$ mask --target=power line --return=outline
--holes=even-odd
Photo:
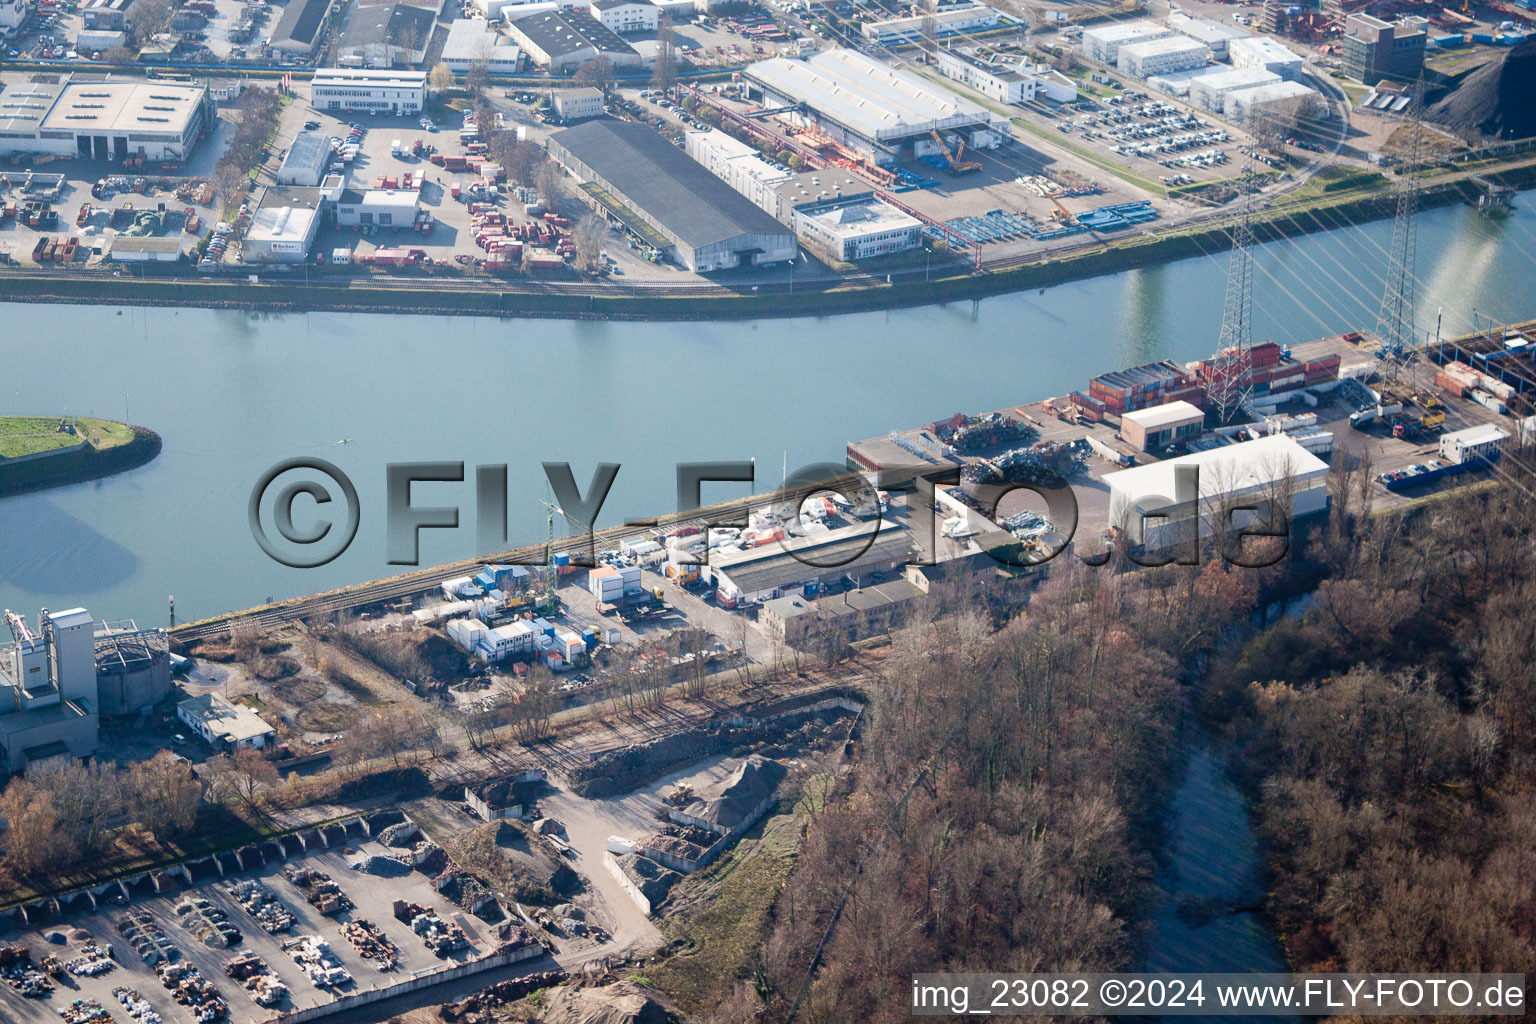
[[[1251,395],[1253,270],[1252,247],[1254,243],[1252,220],[1256,181],[1250,165],[1246,165],[1238,186],[1242,195],[1241,214],[1231,230],[1232,244],[1228,268],[1224,312],[1215,364],[1208,393],[1222,423],[1226,424]]]

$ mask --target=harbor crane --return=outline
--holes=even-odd
[[[28,644],[35,643],[37,638],[28,628],[22,615],[6,609],[3,615],[15,641],[20,644]]]

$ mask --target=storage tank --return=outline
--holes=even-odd
[[[103,623],[103,628],[94,634],[94,656],[99,714],[107,716],[133,715],[153,707],[170,696],[172,688],[172,675],[167,634],[159,629],[141,630],[131,621]]]

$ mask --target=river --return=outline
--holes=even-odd
[[[179,621],[388,574],[382,510],[386,464],[416,459],[509,464],[511,538],[528,543],[544,537],[542,460],[570,461],[582,487],[599,460],[623,465],[602,515],[605,524],[672,508],[679,461],[756,458],[759,490],[777,485],[783,467],[842,458],[844,442],[962,411],[986,411],[1083,387],[1091,374],[1162,358],[1187,360],[1210,353],[1219,332],[1226,256],[1214,255],[987,300],[879,313],[741,323],[636,323],[320,314],[263,315],[234,311],[0,304],[0,412],[124,417],[163,435],[164,453],[148,466],[116,478],[0,500],[0,606],[27,611],[85,605],[99,618],[136,617],[141,625],[164,624],[168,595],[175,595]],[[1254,337],[1293,342],[1374,323],[1391,223],[1379,222],[1266,245],[1257,254]],[[1433,210],[1421,216],[1418,239],[1421,323],[1432,327],[1442,306],[1447,334],[1469,329],[1473,312],[1505,320],[1531,316],[1530,283],[1536,279],[1536,203],[1527,192],[1510,219],[1488,221],[1464,206]],[[347,553],[320,569],[288,569],[261,554],[246,525],[246,503],[254,481],[277,460],[306,455],[329,459],[355,480],[363,509],[359,534]],[[422,532],[422,565],[470,556],[475,547],[473,483],[417,485],[415,503],[462,505],[461,530]],[[746,485],[711,485],[706,501],[745,494]]]

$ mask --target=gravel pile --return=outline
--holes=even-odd
[[[411,870],[411,866],[395,858],[379,855],[373,855],[357,862],[352,865],[352,869],[383,877],[399,877],[409,874]]]

